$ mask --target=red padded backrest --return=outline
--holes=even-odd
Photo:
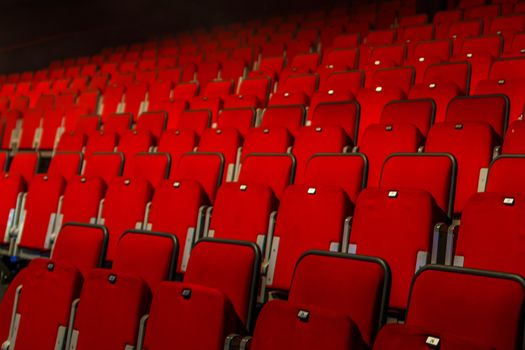
[[[209,227],[210,231],[208,235],[217,238],[233,239],[252,242],[259,243],[259,236],[267,238],[270,214],[277,209],[277,205],[276,200],[270,187],[264,184],[256,183],[227,183],[222,185],[217,192],[217,197],[213,209],[213,213]],[[264,244],[261,240],[261,250],[264,251]]]
[[[4,173],[0,178],[0,196],[2,199],[0,202],[0,227],[5,230],[9,222],[9,216],[12,209],[14,211],[17,206],[17,202],[20,194],[26,191],[26,183],[23,178],[19,175],[15,174],[8,174]],[[2,238],[2,242],[4,241]]]
[[[18,349],[31,349],[43,347],[54,348],[59,327],[68,327],[71,307],[72,302],[79,296],[82,283],[82,278],[80,273],[76,268],[45,259],[37,259],[31,262],[30,275],[24,282],[17,309],[17,313],[21,315],[17,333],[16,342]]]
[[[401,154],[394,154],[385,159],[382,167],[379,187],[387,189],[396,189],[411,188],[424,190],[432,194],[437,204],[448,216],[452,216],[457,169],[457,164],[454,158],[449,154],[434,154],[430,153],[420,154]]]
[[[90,155],[86,158],[86,163],[83,175],[89,178],[98,177],[104,180],[105,183],[108,184],[115,178],[122,175],[124,161],[124,157],[122,153],[114,152],[116,153],[94,153]]]
[[[121,236],[117,246],[112,268],[116,273],[125,274],[140,277],[149,285],[151,291],[155,291],[161,282],[171,280],[174,276],[177,261],[178,247],[176,240],[172,235],[139,231],[128,231]]]
[[[390,102],[385,105],[381,114],[381,123],[392,124],[411,124],[416,127],[417,127],[422,136],[426,137],[434,121],[436,107],[434,101],[431,99],[414,99],[416,100],[400,101],[394,101]]]
[[[66,185],[65,180],[59,176],[36,175],[30,183],[24,207],[26,211],[25,220],[21,234],[20,245],[22,247],[40,250],[48,250],[50,247],[49,237],[47,236],[51,215],[57,213],[59,205],[59,198],[64,192]]]
[[[488,345],[495,349],[500,348],[517,348],[521,344],[523,333],[523,309],[524,291],[523,280],[508,276],[499,276],[491,274],[483,275],[479,272],[471,273],[460,271],[441,271],[432,269],[421,273],[415,281],[412,292],[406,323],[416,327],[454,334],[463,338]]]
[[[62,223],[74,222],[87,223],[93,222],[97,218],[100,202],[104,197],[106,190],[106,185],[103,179],[98,177],[94,177],[74,176],[69,180],[66,188],[64,194],[61,210],[62,215],[61,220]]]
[[[108,260],[113,260],[116,252],[118,241],[125,231],[135,228],[138,222],[143,222],[145,213],[146,204],[151,200],[153,189],[147,180],[143,179],[130,179],[118,177],[113,179],[109,185],[102,211],[103,224],[108,228],[109,233],[108,256]]]
[[[492,158],[494,141],[494,134],[491,128],[488,124],[474,122],[459,124],[451,122],[436,124],[431,130],[427,138],[425,152],[445,152],[450,153],[455,157],[458,164],[458,170],[455,201],[454,206],[455,213],[461,213],[465,204],[469,197],[477,191],[481,168],[487,168]]]
[[[288,290],[292,279],[293,269],[299,258],[305,251],[313,249],[329,250],[332,244],[341,242],[343,232],[344,220],[352,213],[352,207],[343,190],[329,186],[310,187],[306,185],[294,185],[287,188],[281,200],[274,236],[279,239],[277,261],[272,278],[268,282],[272,289]]]
[[[361,154],[317,154],[308,159],[305,171],[305,175],[301,183],[314,187],[319,186],[336,186],[345,191],[351,201],[355,203],[359,194],[366,183],[368,164],[366,158]]]
[[[108,270],[96,269],[89,273],[83,287],[72,331],[78,331],[78,337],[76,345],[76,349],[80,350],[95,349],[107,347],[115,348],[125,348],[126,345],[135,346],[141,317],[147,314],[151,297],[151,293],[146,283],[141,278],[112,272]]]
[[[297,164],[295,181],[298,182],[302,181],[308,159],[313,155],[317,153],[341,153],[348,143],[347,137],[343,129],[335,126],[330,126],[326,127],[305,127],[300,130],[296,138],[292,151],[297,160]]]
[[[415,189],[407,189],[395,190],[383,188],[369,188],[362,192],[358,199],[353,219],[350,237],[350,243],[355,246],[355,252],[361,255],[376,256],[385,260],[392,271],[392,286],[390,300],[390,307],[401,309],[407,308],[410,284],[418,261],[418,252],[428,252],[427,259],[430,255],[434,225],[441,218],[434,200],[428,192]],[[410,218],[410,225],[405,224]]]
[[[514,156],[510,155],[508,156],[500,156],[492,161],[490,165],[485,188],[485,192],[499,192],[507,194],[520,193],[525,193],[525,189],[523,181],[523,176],[525,176],[525,158],[519,155]]]
[[[287,129],[279,128],[270,129],[256,128],[251,129],[246,137],[243,147],[241,161],[245,159],[248,154],[255,153],[287,153],[293,142],[292,136]]]
[[[82,153],[78,152],[56,152],[51,161],[48,170],[48,175],[59,176],[63,177],[68,181],[74,176],[79,174],[82,166],[83,161],[83,157]]]
[[[349,316],[358,326],[363,337],[367,344],[372,344],[376,334],[384,320],[387,296],[390,278],[390,274],[384,263],[380,259],[353,257],[346,255],[340,255],[317,252],[311,252],[305,254],[297,264],[288,300],[291,304],[310,305],[323,308]]]
[[[193,249],[184,278],[184,283],[196,284],[218,289],[230,300],[239,318],[248,329],[251,325],[253,308],[257,291],[257,277],[260,266],[260,252],[254,244],[212,240],[198,242]]]
[[[67,264],[76,267],[81,272],[84,278],[93,269],[102,266],[105,256],[107,245],[107,231],[103,226],[71,223],[67,223],[61,229],[54,245],[51,257],[55,261],[61,264]]]

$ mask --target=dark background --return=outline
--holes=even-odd
[[[92,54],[104,47],[148,39],[163,33],[175,33],[179,31],[266,16],[276,13],[289,13],[297,9],[313,9],[330,5],[338,0],[315,1],[311,0],[191,0],[13,0],[0,0],[0,73],[4,73],[42,68],[52,59],[63,58]]]

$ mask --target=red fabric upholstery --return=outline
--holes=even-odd
[[[151,294],[146,283],[141,278],[118,274],[107,270],[95,269],[88,276],[83,287],[73,328],[78,334],[76,349],[80,350],[84,349],[123,348],[127,345],[135,346],[136,344],[140,318],[148,312]]]
[[[116,152],[114,153],[95,153],[88,156],[86,160],[86,164],[84,170],[84,176],[87,178],[94,178],[98,177],[104,180],[105,183],[108,184],[112,182],[115,178],[122,175],[124,161],[124,157],[122,153]]]
[[[486,192],[498,192],[506,194],[525,193],[525,188],[522,180],[525,175],[525,158],[521,157],[517,157],[510,155],[512,156],[501,156],[493,160],[489,168],[489,172],[485,189]]]
[[[411,124],[417,128],[422,136],[426,137],[434,121],[435,115],[435,104],[432,99],[413,99],[415,100],[401,101],[392,101],[385,105],[381,114],[380,122],[386,124]]]

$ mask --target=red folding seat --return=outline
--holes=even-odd
[[[64,79],[59,79],[54,81],[52,85],[51,92],[54,94],[59,94],[64,92],[69,89],[70,81],[70,79],[68,78],[62,78]]]
[[[224,347],[224,339],[231,334],[244,332],[252,329],[254,308],[256,295],[260,254],[253,245],[239,242],[229,242],[206,240],[198,243],[195,247],[183,282],[164,282],[154,296],[144,341],[144,348],[155,350],[165,349],[173,345],[183,348],[195,347],[205,349],[220,348]],[[230,283],[226,274],[236,276],[236,283]],[[209,311],[221,316],[215,318],[209,318]]]
[[[114,132],[96,131],[91,133],[90,133],[88,138],[84,152],[87,155],[97,152],[111,152],[115,151],[118,141],[119,136]]]
[[[525,154],[525,143],[523,142],[525,134],[525,122],[521,120],[516,120],[510,124],[505,137],[502,147],[502,154]]]
[[[69,347],[80,350],[109,347],[116,348],[135,347],[141,318],[147,314],[151,297],[151,293],[147,284],[141,277],[134,275],[121,274],[110,270],[94,269],[86,278],[80,297],[68,343]]]
[[[509,123],[521,117],[525,100],[522,89],[522,82],[525,78],[525,70],[522,69],[525,58],[515,58],[513,59],[500,59],[493,62],[488,79],[480,81],[477,86],[475,92],[476,95],[491,94],[503,94],[508,96],[510,104],[509,117]]]
[[[164,233],[132,230],[126,232],[120,237],[117,248],[112,270],[118,274],[134,276],[140,276],[148,285],[151,291],[155,291],[162,282],[174,279],[178,252],[178,247],[177,240],[171,235]],[[143,248],[148,246],[148,250]]]
[[[473,122],[458,123],[452,122],[444,122],[433,126],[428,135],[425,150],[427,152],[445,152],[450,153],[456,158],[458,165],[458,170],[456,192],[454,206],[455,214],[461,214],[466,202],[471,195],[477,192],[480,175],[483,171],[483,169],[488,167],[492,157],[495,140],[495,134],[491,127],[487,123]]]
[[[76,106],[76,101],[77,97],[76,93],[69,92],[65,92],[55,97],[55,107],[58,109],[70,109]]]
[[[489,169],[485,186],[485,192],[490,192],[511,194],[523,192],[523,183],[521,179],[523,175],[525,161],[522,155],[500,155],[491,162]]]
[[[448,39],[443,39],[441,40],[427,41],[419,42],[413,46],[413,50],[409,54],[405,65],[410,65],[414,67],[416,71],[416,82],[418,83],[423,80],[424,73],[429,65],[448,61],[452,54],[452,42]]]
[[[310,98],[317,89],[319,84],[319,78],[317,74],[301,74],[297,75],[291,75],[286,78],[286,80],[280,82],[277,93],[273,94],[270,100],[269,104],[274,105],[279,105],[300,104],[307,105]]]
[[[308,159],[303,179],[301,183],[312,187],[321,186],[336,186],[345,191],[352,203],[355,203],[359,194],[366,184],[368,167],[366,157],[359,153],[345,154],[324,153],[314,155]]]
[[[109,236],[107,259],[111,261],[115,258],[118,241],[124,232],[143,224],[144,220],[146,205],[151,199],[153,192],[152,188],[148,181],[144,179],[140,179],[114,178],[109,184],[105,199],[99,219],[99,223],[104,225],[108,228]]]
[[[133,73],[123,73],[119,72],[112,76],[112,78],[110,82],[111,84],[128,86],[132,84],[135,80],[135,74]]]
[[[179,118],[176,129],[181,130],[190,130],[194,132],[200,136],[206,129],[211,127],[212,116],[210,110],[188,110],[180,113]]]
[[[283,69],[279,75],[280,80],[282,81],[286,80],[288,76],[293,75],[302,74],[306,74],[314,72],[320,64],[320,55],[317,53],[301,53],[294,56],[291,60],[290,64],[284,69]]]
[[[50,79],[55,80],[61,79],[64,78],[65,74],[65,68],[58,68],[56,69],[51,69],[49,75]]]
[[[223,184],[218,190],[207,232],[207,237],[245,241],[257,244],[264,255],[269,253],[266,249],[269,237],[268,235],[270,227],[270,217],[277,208],[277,201],[271,188],[267,185],[263,183],[245,183],[244,182]]]
[[[322,252],[307,252],[297,264],[288,301],[271,301],[265,306],[257,323],[253,339],[245,338],[243,342],[250,342],[252,349],[285,349],[289,347],[299,346],[303,349],[311,349],[328,344],[335,349],[366,347],[373,342],[378,329],[384,323],[385,302],[388,286],[389,273],[382,260]],[[341,285],[341,276],[347,276],[346,281],[353,281]],[[331,298],[326,297],[327,288],[331,291]],[[354,281],[362,287],[355,288]],[[364,280],[363,274],[371,278]],[[364,290],[368,291],[367,296],[363,294]],[[312,277],[312,271],[317,271]]]
[[[133,121],[133,115],[130,113],[113,113],[103,118],[104,127],[104,131],[108,133],[116,133],[120,137],[127,133],[131,128]]]
[[[366,129],[360,142],[359,150],[366,155],[368,162],[368,187],[376,187],[379,182],[382,166],[384,161],[390,154],[398,152],[417,152],[421,142],[421,137],[418,130],[415,126],[408,124],[373,124]]]
[[[133,61],[125,61],[120,64],[118,68],[120,73],[133,73],[136,71],[137,67],[137,63],[134,59]]]
[[[359,120],[359,114],[360,110],[358,102],[353,101],[349,101],[347,102],[324,102],[312,107],[310,121],[309,125],[316,127],[337,126],[343,128],[351,142],[354,144],[357,136],[357,127]]]
[[[397,38],[397,42],[405,44],[407,47],[408,54],[410,57],[412,53],[416,44],[423,41],[430,41],[434,39],[434,33],[435,29],[433,24],[421,24],[423,25],[401,26],[398,29]]]
[[[397,67],[395,68],[385,68],[374,71],[366,87],[373,88],[379,86],[389,88],[400,88],[404,94],[408,94],[415,81],[416,72],[413,67]]]
[[[60,203],[60,207],[54,232],[59,236],[62,234],[61,227],[64,225],[68,225],[73,222],[82,224],[95,223],[98,215],[100,203],[104,197],[106,190],[106,186],[102,178],[94,177],[74,176],[69,179]],[[55,252],[53,252],[53,258],[56,257]],[[54,250],[58,249],[55,246]]]
[[[217,119],[219,113],[222,108],[223,103],[221,98],[217,97],[210,98],[205,96],[201,97],[195,97],[190,100],[190,110],[208,110],[211,112],[212,122],[215,123]]]
[[[271,80],[266,77],[261,77],[257,78],[253,78],[243,79],[240,83],[238,90],[238,96],[244,96],[241,98],[247,98],[254,97],[256,100],[256,106],[261,107],[266,106],[268,101],[271,88]],[[230,108],[235,106],[227,106],[225,101],[225,108]],[[238,107],[242,107],[239,104]]]
[[[35,144],[37,133],[36,135],[36,131],[41,124],[44,111],[36,109],[29,109],[23,113],[23,117],[21,130],[21,134],[19,138],[18,148],[23,149],[31,149],[36,148],[37,144]]]
[[[36,82],[46,80],[50,79],[49,78],[49,70],[45,69],[41,69],[41,70],[36,71],[34,75],[33,80]]]
[[[244,159],[248,154],[255,153],[287,153],[293,142],[293,138],[288,130],[280,128],[272,129],[254,128],[249,131],[246,137],[243,147],[241,159]]]
[[[83,76],[88,76],[92,77],[95,76],[98,70],[98,65],[96,64],[90,63],[92,64],[86,64],[81,67],[81,70],[80,75]]]
[[[350,237],[349,253],[380,257],[386,261],[392,272],[392,286],[389,307],[396,309],[405,309],[408,303],[410,283],[415,270],[430,262],[432,235],[435,224],[442,219],[441,214],[431,194],[423,190],[415,189],[369,188],[362,192],[357,201]],[[410,217],[410,225],[403,224]]]
[[[355,33],[340,33],[335,35],[331,43],[331,47],[335,49],[353,49],[358,48],[360,42],[360,38],[359,34]],[[320,40],[324,43],[329,44],[324,40]],[[322,34],[321,32],[321,36],[323,36]]]
[[[0,151],[0,171],[5,172],[6,172],[7,168],[7,162],[9,157],[8,152],[4,151]]]
[[[88,87],[88,89],[92,90],[96,90],[105,91],[105,90],[109,83],[109,75],[105,74],[97,74],[91,78],[90,83]]]
[[[38,171],[40,164],[40,154],[37,152],[29,152],[17,152],[13,157],[10,164],[9,169],[9,173],[12,175],[18,174],[27,182],[25,183],[30,183],[33,178]]]
[[[297,165],[295,178],[295,182],[300,183],[303,178],[308,159],[313,155],[317,153],[342,153],[348,144],[347,136],[342,128],[334,126],[329,126],[327,127],[306,127],[301,129],[297,134],[292,151],[297,161]]]
[[[295,264],[305,252],[312,249],[337,251],[341,250],[341,242],[344,235],[344,222],[351,213],[351,205],[343,191],[335,187],[328,186],[310,187],[306,185],[292,185],[286,189],[281,201],[272,244],[270,263],[266,277],[266,283],[270,289],[287,291],[290,287]]]
[[[158,81],[158,82],[150,86],[148,97],[148,106],[149,110],[153,110],[158,109],[159,105],[170,101],[170,95],[172,90],[173,84],[169,81]]]
[[[384,107],[388,102],[396,100],[404,100],[406,95],[402,91],[400,88],[387,87],[377,86],[378,87],[361,89],[357,95],[357,99],[361,107],[360,112],[359,128],[357,142],[359,144],[364,132],[368,126],[379,122],[382,111]]]
[[[168,153],[143,153],[137,153],[126,160],[125,172],[132,178],[144,178],[150,182],[154,188],[163,180],[167,179],[171,166],[171,159]]]
[[[124,156],[122,153],[114,152],[97,152],[93,153],[86,153],[86,162],[83,173],[87,177],[101,177],[108,185],[114,178],[122,175],[124,164]]]
[[[56,221],[56,217],[59,207],[59,200],[65,189],[66,184],[64,179],[59,176],[37,175],[31,180],[26,197],[23,204],[21,221],[19,225],[19,230],[17,240],[19,250],[35,250],[40,252],[44,252],[50,249],[53,230]]]
[[[506,51],[510,48],[515,34],[525,31],[525,15],[521,14],[515,14],[513,15],[503,16],[494,18],[490,21],[490,25],[486,31],[486,34],[495,34],[502,35],[505,45],[505,49]]]
[[[0,227],[5,233],[4,237],[1,241],[4,243],[8,243],[11,237],[10,235],[14,229],[20,206],[22,202],[23,194],[26,190],[26,181],[18,174],[10,174],[4,173],[0,178],[0,193],[3,199],[0,205]]]
[[[141,113],[145,110],[144,103],[148,89],[147,83],[136,83],[127,86],[126,91],[124,102],[124,107],[123,111],[128,113],[132,113],[133,115],[138,117]]]
[[[520,274],[524,272],[524,267],[520,260],[520,242],[522,238],[520,231],[525,224],[524,220],[518,213],[523,204],[523,194],[518,192],[514,189],[508,189],[511,191],[477,193],[471,196],[465,205],[458,233],[447,242],[447,253],[445,263],[457,266]],[[498,239],[494,240],[494,232],[498,232]],[[479,220],[479,215],[484,215],[484,220]]]
[[[155,109],[149,107],[149,111],[156,111],[167,112],[168,118],[167,125],[167,129],[170,130],[176,129],[180,118],[180,114],[184,111],[188,109],[188,102],[180,100],[172,101],[172,102],[168,101],[157,105]]]
[[[368,58],[369,63],[364,67],[367,79],[370,79],[375,71],[379,69],[385,68],[389,68],[393,67],[402,66],[404,61],[406,57],[406,45],[399,45],[391,45],[374,47],[371,52]]]
[[[118,66],[119,64],[115,62],[106,62],[108,63],[103,63],[100,68],[100,71],[101,73],[110,75],[111,77],[115,76],[118,72]]]
[[[44,112],[42,119],[41,126],[35,130],[35,135],[34,144],[38,149],[43,150],[50,150],[54,149],[59,139],[60,134],[63,132],[64,112],[62,109],[57,109],[55,110],[48,110]]]
[[[18,84],[17,82],[15,89],[14,94],[19,95],[28,95],[31,89],[31,82],[19,82]]]
[[[455,62],[453,63],[444,63],[431,65],[426,69],[425,74],[421,83],[415,85],[411,90],[409,94],[410,99],[430,98],[434,99],[436,106],[436,122],[441,122],[445,120],[446,111],[448,104],[454,97],[468,94],[470,78],[470,64],[467,62]]]
[[[456,160],[450,154],[442,153],[394,153],[387,157],[383,164],[379,183],[379,187],[389,189],[408,188],[424,190],[428,192],[433,196],[436,203],[449,218],[452,218],[457,168]]]
[[[30,106],[30,101],[29,97],[25,96],[17,96],[12,99],[11,106],[11,110],[26,111]]]
[[[257,350],[267,350],[271,349],[280,350],[297,347],[306,350],[311,350],[327,346],[334,349],[345,349],[356,348],[365,346],[360,338],[359,331],[350,318],[340,313],[313,306],[303,308],[281,300],[272,300],[264,307],[258,320],[253,340],[250,339],[250,349]]]
[[[198,152],[215,152],[223,155],[225,164],[223,178],[227,181],[232,181],[236,172],[237,164],[239,160],[242,143],[242,136],[234,129],[207,129],[202,133],[198,147]]]
[[[62,176],[67,182],[76,175],[79,175],[82,167],[83,161],[83,156],[81,152],[56,152],[51,159],[47,173],[48,175],[55,176]]]
[[[193,131],[189,130],[180,131],[178,130],[168,130],[163,133],[159,141],[157,149],[158,152],[166,153],[170,153],[172,169],[174,169],[178,164],[180,156],[185,153],[194,151],[194,150],[198,143],[198,137]]]
[[[336,72],[345,71],[356,69],[358,65],[359,51],[358,49],[352,49],[337,49],[329,50],[323,57],[322,64],[316,69],[316,73],[319,74],[321,81],[324,81],[330,73]]]
[[[234,90],[234,85],[233,80],[221,80],[219,81],[213,81],[208,83],[203,91],[201,95],[210,99],[217,98],[224,98],[224,97],[232,94]]]
[[[321,80],[319,88],[320,91],[327,91],[332,90],[340,92],[348,92],[355,96],[356,96],[359,90],[364,87],[364,83],[365,79],[363,71],[355,70],[356,71],[336,72],[332,73],[327,76],[325,81]]]
[[[223,109],[218,117],[217,124],[217,128],[222,129],[232,128],[237,130],[243,138],[248,134],[250,129],[254,127],[255,123],[255,110],[252,108],[231,108],[229,109]]]
[[[238,180],[238,184],[250,184],[254,183],[266,185],[270,187],[277,198],[280,199],[286,188],[292,183],[295,172],[295,157],[287,153],[251,153],[244,158]]]
[[[155,70],[140,70],[135,73],[135,81],[138,83],[146,84],[150,86],[154,85],[157,81],[157,71]]]
[[[445,120],[458,123],[471,122],[484,122],[490,125],[496,134],[499,140],[502,140],[506,130],[508,122],[509,104],[509,100],[503,95],[481,95],[468,97],[464,96],[453,98],[448,105]]]
[[[364,39],[364,43],[370,46],[377,46],[393,44],[395,40],[396,36],[396,30],[375,30],[377,31],[372,31],[368,33],[368,34]]]
[[[261,128],[286,128],[294,137],[300,129],[300,128],[304,126],[306,115],[305,108],[301,105],[292,105],[288,106],[272,106],[265,109],[262,117]]]
[[[136,124],[136,131],[149,131],[158,143],[162,134],[167,128],[167,113],[163,111],[156,112],[146,112],[141,114]]]
[[[16,148],[19,141],[20,123],[21,118],[22,120],[22,112],[15,110],[11,110],[4,113],[0,116],[0,120],[3,124],[4,131],[4,135],[2,139],[2,149]]]
[[[79,95],[77,103],[77,106],[81,106],[87,108],[87,112],[90,113],[95,113],[98,111],[100,96],[100,92],[97,90],[85,90]]]
[[[204,90],[210,81],[213,81],[218,78],[220,69],[221,67],[219,62],[204,62],[198,64],[197,79]]]
[[[459,51],[462,46],[464,39],[468,38],[477,37],[482,35],[483,22],[480,20],[468,20],[451,24],[449,28],[447,33],[442,33],[445,35],[435,38],[440,39],[452,39],[453,43],[453,52],[456,53]]]
[[[224,61],[222,61],[222,66],[220,74],[221,79],[226,80],[233,80],[236,84],[240,78],[244,78],[246,75],[247,67],[247,63],[251,63],[251,59],[249,62],[239,59],[232,58]]]
[[[196,181],[190,180],[165,180],[158,185],[152,199],[145,227],[149,230],[168,233],[174,235],[177,239],[179,247],[179,255],[176,267],[178,273],[186,270],[189,254],[193,244],[200,233],[204,210],[209,203],[205,192],[201,185]]]
[[[503,41],[501,36],[497,35],[482,36],[484,37],[469,38],[465,39],[459,52],[451,58],[452,61],[468,61],[471,65],[471,81],[470,85],[472,89],[477,86],[479,82],[488,78],[490,68],[494,61],[496,59],[501,55],[503,48]]]
[[[430,342],[437,342],[451,349],[464,349],[517,348],[523,337],[522,325],[523,281],[515,275],[501,274],[476,270],[458,269],[434,266],[423,269],[414,280],[405,324],[388,325],[380,332],[373,349],[380,350],[400,346],[404,348],[415,348],[424,347]],[[501,316],[501,322],[495,321]],[[434,311],[430,318],[430,310]]]
[[[70,222],[65,224],[61,227],[52,251],[51,259],[60,264],[65,264],[76,267],[84,278],[92,269],[103,266],[107,241],[107,231],[103,226],[97,225]]]
[[[106,88],[102,97],[102,107],[101,113],[104,115],[110,115],[108,114],[119,112],[119,109],[123,100],[125,89],[124,85],[110,85],[106,87]]]
[[[219,153],[214,153],[197,152],[193,153],[186,153],[180,156],[178,164],[175,165],[170,173],[170,178],[178,181],[187,180],[193,180],[199,182],[208,197],[209,202],[213,203],[217,189],[221,184],[223,182],[222,175],[224,171],[224,157]],[[206,168],[206,172],[202,170]]]
[[[425,138],[434,122],[435,114],[435,102],[431,99],[416,99],[418,100],[395,101],[391,101],[385,105],[381,114],[380,122],[384,124],[410,124],[416,127],[419,131],[422,137]]]
[[[464,15],[465,20],[475,19],[479,19],[483,20],[484,27],[486,31],[490,29],[490,23],[493,18],[498,17],[501,13],[501,8],[499,4],[492,4],[488,5],[482,5],[469,8],[465,10]]]
[[[199,84],[197,83],[180,83],[176,85],[175,86],[172,93],[172,98],[175,99],[189,100],[191,98],[198,95],[199,88]]]
[[[274,56],[268,56],[268,54],[264,53],[264,57],[258,62],[256,70],[247,74],[250,77],[258,77],[265,76],[270,77],[273,82],[276,79],[283,68],[285,63],[284,58],[282,55],[282,49],[281,50],[281,54]],[[282,44],[278,44],[278,48],[280,47],[282,48]]]
[[[65,344],[71,307],[74,300],[78,298],[82,283],[82,277],[78,269],[67,264],[61,264],[52,260],[42,259],[35,259],[25,271],[26,276],[22,279],[23,290],[17,291],[18,300],[13,311],[13,318],[17,320],[17,332],[11,328],[8,342],[4,345],[12,347],[16,344],[18,349],[53,348],[57,344]]]

